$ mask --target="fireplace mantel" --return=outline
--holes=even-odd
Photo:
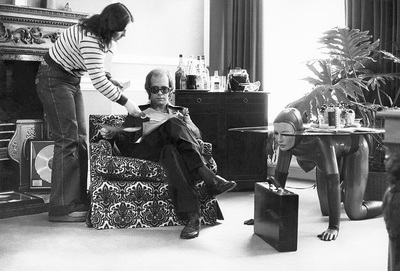
[[[79,20],[88,16],[88,14],[67,11],[47,9],[41,8],[0,4],[0,59],[4,60],[41,61],[44,55],[58,37],[61,32],[70,26],[77,23]]]

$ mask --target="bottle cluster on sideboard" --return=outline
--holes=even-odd
[[[186,62],[187,63],[185,66],[185,61],[183,55],[180,53],[179,58],[178,66],[175,73],[175,88],[178,90],[192,89],[193,90],[210,90],[210,77],[208,68],[206,66],[205,57],[203,54],[202,56],[198,55],[195,59],[192,54]]]
[[[237,91],[260,91],[260,81],[258,81],[251,83],[249,79],[249,75],[246,70],[238,67],[231,69],[231,65],[229,65],[228,70],[229,71],[226,75],[220,74],[218,70],[215,70],[211,76],[206,64],[205,55],[195,57],[191,54],[186,60],[182,54],[179,55],[178,65],[175,72],[175,90],[187,90],[210,91],[214,92]]]

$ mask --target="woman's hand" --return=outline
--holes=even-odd
[[[122,81],[121,83],[120,81],[115,79],[111,77],[110,79],[109,77],[109,81],[115,85],[116,86],[120,88],[124,88],[123,87]]]
[[[106,139],[110,139],[113,138],[116,133],[114,132],[112,132],[107,129],[103,127],[103,128],[100,129],[100,133],[102,137]]]
[[[140,109],[137,104],[133,102],[133,101],[129,99],[124,106],[125,106],[129,114],[136,117],[146,118],[146,114],[142,111]]]

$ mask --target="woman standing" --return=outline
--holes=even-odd
[[[112,51],[113,43],[124,37],[128,28],[133,23],[133,18],[129,10],[121,2],[107,5],[101,13],[83,20],[78,24],[72,26],[63,32],[46,55],[38,71],[36,82],[38,95],[42,103],[55,145],[54,150],[49,211],[49,220],[56,222],[85,222],[86,212],[88,208],[87,185],[88,156],[87,151],[85,118],[83,97],[80,87],[80,78],[87,72],[95,88],[110,100],[125,106],[129,114],[140,116],[144,115],[135,103],[124,96],[121,90],[122,84],[104,70],[105,54]]]

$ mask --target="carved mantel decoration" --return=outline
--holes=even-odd
[[[18,60],[41,61],[43,56],[56,40],[61,32],[70,26],[77,23],[79,20],[88,16],[88,14],[67,11],[11,5],[0,4],[0,59],[7,60]]]

